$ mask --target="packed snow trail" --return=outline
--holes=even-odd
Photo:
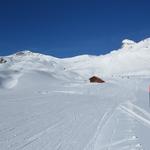
[[[55,83],[55,86],[47,83],[44,87],[40,87],[43,91],[39,89],[39,85],[29,89],[30,85],[22,89],[20,86],[27,78],[23,78],[15,89],[5,91],[4,93],[0,93],[1,97],[0,102],[0,112],[1,116],[0,121],[0,144],[1,150],[34,150],[32,149],[41,150],[58,150],[56,149],[65,150],[104,150],[131,149],[142,150],[143,146],[146,150],[146,146],[150,143],[141,143],[141,139],[138,135],[137,126],[142,124],[144,129],[145,134],[148,134],[149,130],[145,125],[149,125],[138,117],[141,116],[148,121],[149,117],[149,112],[136,104],[140,99],[135,99],[137,92],[143,91],[141,94],[145,93],[144,88],[143,90],[134,88],[136,82],[137,87],[143,83],[143,87],[145,88],[144,82],[149,79],[138,80],[140,79],[117,79],[115,78],[113,83],[99,84],[93,84],[81,83],[71,84],[67,82],[63,84]],[[18,97],[13,93],[17,93]],[[144,99],[143,103],[147,102]],[[42,93],[46,90],[45,94]],[[133,114],[134,111],[137,115]]]

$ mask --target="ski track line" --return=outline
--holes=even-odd
[[[113,111],[108,111],[104,113],[103,117],[101,118],[99,123],[97,127],[97,129],[94,136],[93,137],[89,142],[84,149],[85,150],[87,150],[90,145],[92,145],[93,149],[94,147],[94,143],[102,130],[108,122],[113,116],[116,109],[114,111],[112,110]]]
[[[143,114],[149,119],[150,119],[150,113],[136,105],[129,102],[129,105],[135,109],[136,110]]]
[[[110,150],[112,146],[113,141],[112,143],[113,137],[116,133],[117,128],[118,124],[118,121],[116,124],[116,127],[114,128],[110,137],[110,143],[108,145],[107,149]]]
[[[34,123],[35,121],[36,120],[40,118],[38,117],[42,117],[40,116],[51,113],[51,111],[47,111],[47,112],[40,113],[32,116],[27,117],[29,118],[24,118],[23,120],[19,120],[17,121],[17,125],[14,126],[9,128],[4,129],[0,129],[0,133],[8,133],[22,126],[22,124],[19,124],[23,122],[24,124],[24,121],[28,121],[29,122],[30,120],[30,123]],[[62,110],[58,111],[60,112],[54,113],[56,114],[65,112],[65,107],[63,107]],[[14,137],[10,138],[11,139]]]
[[[134,111],[130,109],[125,106],[121,105],[120,108],[121,110],[129,115],[144,125],[150,128],[150,120],[148,120],[134,112]]]
[[[1,134],[13,131],[15,128],[16,127],[12,127],[8,128],[4,128],[2,129],[1,127],[0,131],[0,135]]]
[[[21,135],[21,133],[17,133],[19,134],[15,134],[15,136],[12,135],[11,137],[6,140],[10,140],[14,138],[15,137],[17,137]],[[27,120],[25,121],[30,121],[30,124],[33,124],[35,121],[35,119],[38,119],[36,115],[36,117],[33,121],[33,117],[31,118],[29,119],[31,120]],[[12,131],[16,129],[17,129],[23,125],[21,124],[17,124],[17,126],[13,127],[12,130],[9,130]],[[52,111],[50,111],[46,112],[42,113],[42,114],[43,115],[48,114]],[[0,142],[3,142],[3,140],[0,140]],[[39,114],[37,115],[40,116],[41,114],[41,113]],[[5,133],[9,133],[9,131],[8,131]],[[61,114],[63,111],[60,111]],[[21,122],[23,121],[18,121]],[[65,110],[64,109],[64,111],[65,111]]]
[[[118,123],[119,119],[118,121],[116,120],[116,124],[115,128],[114,128],[112,133],[110,137],[110,143],[107,144],[99,148],[107,148],[109,150],[113,148],[111,147],[119,146],[121,144],[125,144],[123,143],[128,142],[131,141],[129,142],[134,141],[136,140],[132,138],[134,137],[128,138],[124,138],[124,139],[113,142],[113,138],[116,133],[118,124],[119,122]],[[115,111],[118,111],[118,107],[117,107]],[[117,119],[119,117],[115,118]]]
[[[112,117],[113,117],[115,112],[120,109],[120,105],[118,108],[118,106],[112,111],[106,112],[103,116],[97,128],[97,130],[94,136],[87,145],[84,149],[85,150],[89,149],[87,148],[89,147],[93,149],[94,149],[94,142],[95,142],[97,138],[100,134],[102,130],[107,124]],[[131,138],[125,138],[127,139],[118,140],[120,141],[112,142],[99,148],[108,148],[108,149],[112,147],[117,146],[124,143],[128,141],[132,141],[134,140],[135,142],[135,139]],[[109,114],[112,113],[111,115]]]
[[[44,96],[48,94],[46,94],[39,93],[42,95],[40,96],[33,96],[21,98],[13,99],[15,98],[9,99],[6,101],[1,101],[6,103],[7,102],[23,102],[20,100],[26,100],[30,101],[34,98],[34,99],[37,98],[42,98],[46,97]],[[59,93],[70,94],[77,94],[81,95],[84,93],[73,91],[51,91],[47,93],[50,94],[55,93]],[[30,100],[30,99],[31,99],[31,100]]]
[[[33,96],[21,98],[15,98],[17,99],[11,98],[13,99],[7,99],[7,101],[1,101],[6,103],[7,102],[23,102],[19,100],[25,100],[32,101],[34,97],[35,98],[42,98],[46,96],[44,95],[40,95],[42,96]],[[52,93],[52,92],[51,91],[51,93]],[[5,98],[4,97],[4,99],[5,99]]]
[[[60,142],[57,143],[59,144],[57,144],[55,149],[58,150],[66,149],[64,148],[67,146],[62,146],[64,145]],[[79,118],[77,114],[76,113],[72,113],[75,115],[73,115],[73,119],[71,121],[70,119],[70,124],[72,124],[73,125],[75,120],[76,123],[78,120],[77,118]],[[76,136],[75,134],[73,137],[72,133],[73,135],[74,130],[72,128],[70,131],[71,136],[72,134],[72,136],[69,137],[71,138],[67,139],[67,143],[70,143],[72,138],[75,136]],[[42,150],[47,149],[48,145],[49,147],[49,142],[47,142],[45,146],[41,148],[43,148],[44,149]],[[83,127],[84,122],[82,122],[78,127],[78,128]],[[68,130],[69,129],[65,127],[64,130]],[[61,139],[60,141],[62,141]],[[86,121],[86,120],[85,119],[85,121]],[[76,129],[77,129],[77,128],[76,127]],[[64,143],[64,142],[63,141],[63,143]]]
[[[46,96],[44,95],[47,95],[50,94],[48,95],[55,93],[61,93],[76,94],[84,94],[82,93],[81,92],[72,90],[71,92],[71,90],[69,91],[65,90],[67,91],[58,90],[57,92],[57,90],[53,90],[49,91],[50,90],[46,91],[47,90],[43,91],[36,91],[36,94],[40,94],[42,96],[32,96],[20,98],[15,98],[7,99],[7,102],[13,102],[17,101],[24,100],[32,98],[41,98]],[[44,94],[43,93],[44,91]]]
[[[72,91],[66,91],[68,90],[64,91],[60,90],[61,91],[51,91],[54,93],[58,93],[62,94],[60,93],[67,94],[75,94],[82,95],[83,93],[82,92]]]
[[[57,123],[49,127],[34,135],[27,139],[26,145],[25,143],[23,146],[22,146],[16,149],[16,150],[20,150],[24,148],[34,142],[41,138],[41,136],[42,136],[47,133],[61,124],[62,123]]]
[[[131,138],[124,138],[126,139],[119,140],[111,143],[111,145],[109,144],[104,145],[100,147],[100,149],[103,148],[108,148],[109,147],[109,149],[113,146],[113,147],[116,146],[120,146],[118,145],[123,144],[129,141],[135,141],[135,139]],[[108,146],[112,146],[110,147]]]

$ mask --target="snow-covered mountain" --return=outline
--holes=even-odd
[[[150,84],[150,38],[137,43],[127,39],[122,41],[122,45],[119,50],[115,50],[105,55],[95,56],[85,55],[62,59],[28,51],[22,51],[12,55],[0,57],[0,150],[148,150],[150,146],[149,142],[150,136],[150,113],[148,92],[148,88]],[[107,82],[101,84],[93,84],[89,83],[89,78],[94,75],[98,75]]]
[[[55,78],[61,79],[61,78],[65,79],[69,79],[86,80],[93,75],[98,75],[104,77],[109,77],[119,75],[150,75],[150,38],[149,38],[137,43],[130,40],[123,40],[123,45],[119,50],[115,50],[106,55],[95,56],[85,55],[68,58],[61,59],[50,56],[40,54],[29,51],[24,51],[8,56],[2,58],[8,62],[0,64],[0,72],[1,70],[0,77],[0,86],[4,86],[11,87],[17,83],[18,78],[28,72],[34,71],[41,72],[48,74]],[[12,80],[13,80],[10,85],[4,85]]]

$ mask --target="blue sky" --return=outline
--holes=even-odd
[[[68,57],[83,54],[89,54],[98,55],[107,53],[111,50],[119,48],[122,40],[128,38],[137,41],[141,40],[145,38],[150,37],[150,0],[0,0],[0,55],[6,55],[14,53],[17,51],[22,50],[29,49],[38,52],[51,55],[58,57]]]

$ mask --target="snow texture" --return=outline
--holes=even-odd
[[[95,56],[85,55],[61,59],[28,51],[24,51],[8,56],[3,57],[7,62],[0,65],[0,150],[149,150],[150,145],[149,141],[150,137],[150,118],[149,95],[148,89],[150,82],[150,38],[137,43],[129,40],[124,40],[122,48],[114,51],[106,55]],[[107,81],[101,84],[89,83],[88,79],[94,75],[96,75]]]

